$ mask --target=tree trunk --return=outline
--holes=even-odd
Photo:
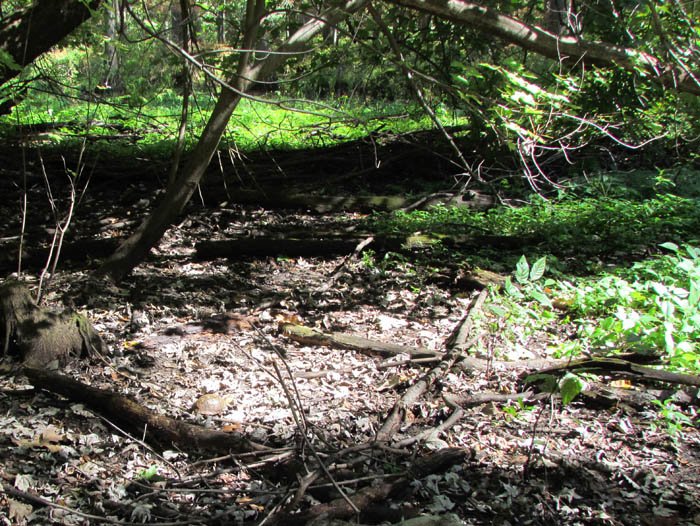
[[[240,92],[244,92],[256,80],[277,70],[294,52],[301,52],[309,41],[323,30],[327,23],[335,24],[364,5],[368,0],[350,0],[342,6],[330,8],[324,13],[323,20],[315,19],[305,24],[290,37],[279,49],[280,53],[273,53],[253,67],[248,64],[249,53],[241,57],[237,74],[229,83],[236,91],[223,86],[218,100],[194,150],[179,175],[170,186],[158,207],[97,271],[98,275],[105,275],[115,281],[119,281],[144,259],[151,248],[155,246],[186,205],[209,164],[229,121],[230,117],[241,98]],[[255,49],[254,31],[250,30],[259,22],[253,14],[259,6],[252,7],[253,0],[249,0],[246,36],[248,42],[244,42],[243,49]],[[258,0],[259,4],[264,4],[264,0]]]
[[[628,71],[637,72],[642,71],[669,87],[696,95],[700,95],[700,85],[691,73],[683,70],[675,64],[666,63],[656,57],[635,49],[629,49],[601,42],[589,42],[574,36],[559,37],[537,26],[527,24],[505,15],[500,14],[498,9],[458,0],[388,0],[389,3],[395,4],[429,13],[449,20],[453,22],[500,38],[506,41],[549,58],[570,63],[582,63],[607,67],[620,67]]]
[[[3,341],[0,356],[14,351],[19,354],[25,366],[44,368],[55,360],[65,363],[70,356],[94,355],[102,353],[104,345],[99,335],[84,316],[69,312],[58,313],[43,309],[35,303],[27,286],[19,281],[9,280],[0,287],[0,337]]]
[[[119,35],[118,27],[121,28],[121,0],[112,0],[106,11],[105,24],[105,34],[106,38],[105,47],[105,73],[102,84],[102,89],[106,93],[112,95],[120,95],[124,93],[124,84],[120,76],[120,62],[118,46],[114,44],[118,41]]]
[[[0,86],[19,74],[23,67],[48,50],[69,34],[92,15],[92,11],[100,5],[101,0],[92,0],[88,2],[81,0],[36,0],[31,7],[18,10],[0,22],[0,50],[3,55],[0,60]]]

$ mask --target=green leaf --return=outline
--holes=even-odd
[[[534,374],[526,377],[524,381],[526,383],[538,383],[538,388],[542,391],[551,393],[555,391],[557,383],[557,379],[554,375],[548,374]]]
[[[529,273],[529,265],[525,256],[523,255],[518,262],[516,266],[516,270],[515,275],[516,279],[520,284],[524,284],[528,281]]]
[[[698,304],[700,301],[700,282],[695,280],[691,282],[688,300],[690,308],[698,308]]]
[[[149,480],[151,479],[156,475],[157,471],[157,465],[153,465],[148,468],[142,470],[137,474],[136,478],[139,479]]]
[[[535,281],[539,280],[544,274],[546,267],[546,256],[543,256],[534,263],[530,271],[530,280]]]
[[[665,248],[672,251],[676,253],[679,251],[679,246],[672,242],[666,242],[659,245],[661,248]]]
[[[551,300],[546,294],[541,291],[537,290],[533,290],[529,291],[529,293],[532,298],[536,300],[542,304],[547,306],[551,306]]]
[[[507,276],[505,282],[504,287],[506,294],[515,298],[522,299],[524,296],[520,291],[512,282],[510,276]]]
[[[585,384],[579,376],[568,372],[560,382],[560,391],[562,395],[562,401],[564,405],[568,405],[583,389]]]
[[[686,245],[684,245],[684,247],[687,251],[690,256],[695,260],[697,260],[700,256],[700,250],[697,248],[692,246]]]
[[[501,306],[492,304],[485,307],[484,306],[484,310],[490,312],[496,316],[499,317],[506,317],[509,311]]]
[[[14,59],[10,53],[3,49],[0,49],[0,66],[11,70],[20,71],[22,70],[22,66],[19,65]]]

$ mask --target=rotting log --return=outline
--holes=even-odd
[[[2,354],[17,352],[25,366],[36,367],[44,367],[53,362],[65,363],[70,356],[80,356],[102,354],[104,346],[102,340],[85,316],[71,312],[58,313],[41,308],[35,303],[27,286],[20,281],[9,280],[0,287],[0,333],[3,343]]]
[[[266,448],[247,439],[243,434],[235,432],[230,433],[209,429],[157,414],[128,397],[114,392],[89,386],[66,376],[43,370],[24,367],[23,372],[34,387],[61,395],[73,402],[83,404],[91,410],[140,437],[145,434],[145,440],[153,444],[168,447],[175,445],[184,450],[190,451],[203,449],[221,453],[261,451]]]
[[[576,360],[564,364],[540,370],[529,374],[546,375],[560,375],[570,371],[585,372],[600,375],[632,379],[647,382],[664,382],[672,384],[700,387],[700,376],[688,374],[677,373],[641,365],[625,359],[606,357]]]
[[[353,334],[332,332],[328,333],[293,323],[283,323],[278,327],[281,333],[291,339],[305,345],[311,345],[326,346],[356,351],[368,354],[377,354],[393,356],[399,354],[405,354],[415,357],[438,357],[443,354],[423,347],[406,346],[369,339]]]
[[[301,209],[321,214],[332,212],[347,211],[368,212],[377,211],[416,210],[425,210],[437,205],[484,210],[494,205],[494,200],[492,196],[471,192],[464,194],[452,194],[446,193],[425,195],[419,198],[387,195],[355,196],[329,196],[310,194],[291,194],[281,190],[274,189],[261,191],[245,190],[237,191],[231,198],[232,202],[240,204],[252,204],[261,206],[265,208]]]
[[[355,234],[347,236],[329,236],[324,238],[302,237],[294,237],[254,236],[223,240],[207,240],[196,244],[196,258],[200,260],[210,260],[218,258],[237,258],[249,256],[261,257],[282,255],[294,257],[332,256],[352,253],[359,244],[367,238],[367,234]],[[419,249],[440,246],[458,249],[481,248],[485,246],[502,249],[519,249],[526,245],[537,243],[541,240],[534,236],[503,236],[417,233],[406,236],[374,236],[372,242],[363,247],[379,251],[387,251],[404,253]]]
[[[506,276],[489,270],[478,268],[465,272],[460,273],[456,280],[456,284],[459,288],[469,290],[479,290],[493,286],[498,288],[502,288],[505,286]],[[514,286],[518,287],[515,283]]]

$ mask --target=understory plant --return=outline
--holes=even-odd
[[[511,318],[538,317],[543,322],[573,323],[576,330],[576,338],[556,345],[556,354],[576,358],[582,355],[614,356],[625,351],[652,355],[661,358],[669,369],[696,375],[700,370],[700,249],[688,244],[682,246],[669,242],[660,245],[665,254],[636,263],[629,268],[598,276],[580,279],[577,283],[563,280],[543,279],[547,260],[543,256],[530,267],[524,255],[515,268],[515,283],[508,278],[505,285],[502,305],[509,306]],[[561,379],[531,377],[529,381],[549,380],[550,390],[560,390],[565,404],[571,401],[585,386],[582,378],[570,373]],[[660,404],[660,408],[668,420],[668,404]],[[671,427],[676,430],[678,422],[674,419]]]
[[[578,326],[578,333],[591,352],[606,354],[631,351],[658,355],[668,360],[671,368],[697,374],[700,369],[700,309],[700,249],[689,245],[679,246],[668,241],[660,246],[670,252],[654,259],[635,263],[630,269],[617,274],[606,275],[597,280],[586,280],[578,285],[563,283],[562,292],[572,299],[572,309],[579,315],[575,322]]]

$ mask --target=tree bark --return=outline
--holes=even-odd
[[[0,85],[17,76],[23,68],[60,41],[91,16],[93,10],[100,6],[101,0],[93,0],[86,2],[79,0],[37,0],[29,7],[18,10],[4,19],[0,24]]]
[[[119,281],[144,259],[151,248],[155,246],[169,227],[183,210],[199,183],[218,145],[233,112],[241,98],[241,93],[248,89],[254,81],[276,71],[294,53],[302,52],[310,40],[322,31],[327,24],[336,24],[351,13],[361,8],[369,0],[348,0],[344,5],[327,9],[321,18],[309,21],[298,30],[274,53],[270,54],[268,58],[254,66],[248,65],[248,53],[241,57],[237,74],[228,84],[234,90],[222,86],[222,91],[202,134],[189,159],[178,176],[169,187],[160,205],[98,270],[98,275],[104,275],[115,281]],[[255,0],[249,0],[246,30],[248,42],[244,42],[243,49],[254,49],[255,45],[251,23],[258,25],[253,13],[259,6],[252,6]],[[264,4],[264,0],[259,0],[259,4]]]
[[[119,48],[116,44],[119,39],[119,30],[122,25],[121,17],[122,13],[120,0],[112,0],[108,6],[106,11],[105,24],[105,73],[103,79],[101,88],[106,94],[115,95],[121,95],[125,92],[125,87],[120,74],[120,55]]]
[[[667,63],[653,56],[635,49],[625,48],[601,42],[590,42],[574,36],[559,37],[537,26],[524,23],[516,19],[499,13],[498,9],[488,7],[459,0],[385,0],[390,3],[422,11],[500,38],[506,41],[549,58],[569,63],[578,63],[607,67],[616,66],[632,72],[642,71],[668,87],[700,96],[700,85],[690,73],[673,64]]]

